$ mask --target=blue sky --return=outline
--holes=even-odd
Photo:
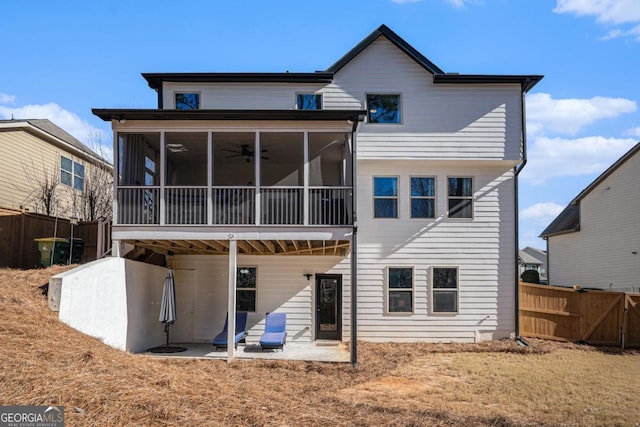
[[[98,140],[110,146],[110,125],[91,115],[91,108],[156,108],[157,97],[139,74],[143,72],[300,72],[324,70],[381,24],[386,24],[443,70],[468,74],[542,74],[546,77],[527,95],[528,161],[520,179],[520,246],[544,247],[544,241],[537,237],[562,208],[605,169],[640,140],[640,84],[637,74],[640,69],[640,0],[412,0],[240,1],[230,2],[202,1],[58,1],[25,1],[1,3],[3,41],[0,45],[0,118],[48,118],[90,146]]]

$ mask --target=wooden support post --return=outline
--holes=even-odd
[[[236,304],[236,286],[237,252],[237,242],[234,235],[230,233],[229,238],[229,251],[228,282],[228,321],[227,353],[228,352],[227,360],[229,364],[233,362],[235,354]]]

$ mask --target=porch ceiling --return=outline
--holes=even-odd
[[[239,254],[250,255],[311,255],[346,256],[349,249],[350,240],[237,240],[237,249]],[[139,247],[148,249],[163,254],[220,255],[225,255],[229,253],[229,240],[124,240],[123,242]]]

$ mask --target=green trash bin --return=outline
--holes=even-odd
[[[40,267],[46,267],[58,264],[66,264],[69,259],[69,251],[70,245],[68,240],[63,238],[55,238],[52,237],[48,238],[44,238],[34,239],[38,246],[38,250],[40,254]]]

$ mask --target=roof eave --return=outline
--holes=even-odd
[[[488,75],[466,74],[434,74],[434,84],[520,84],[522,92],[526,93],[534,87],[545,76],[541,75]]]
[[[265,121],[305,121],[340,121],[344,120],[363,121],[366,113],[364,110],[185,110],[141,109],[92,109],[92,113],[105,121],[119,120],[203,120],[218,121],[222,120],[233,121],[254,121],[258,120]]]
[[[143,78],[148,81],[149,87],[157,90],[161,89],[164,82],[185,83],[292,83],[330,83],[333,79],[333,72],[292,73],[286,72],[284,73],[142,73]]]

